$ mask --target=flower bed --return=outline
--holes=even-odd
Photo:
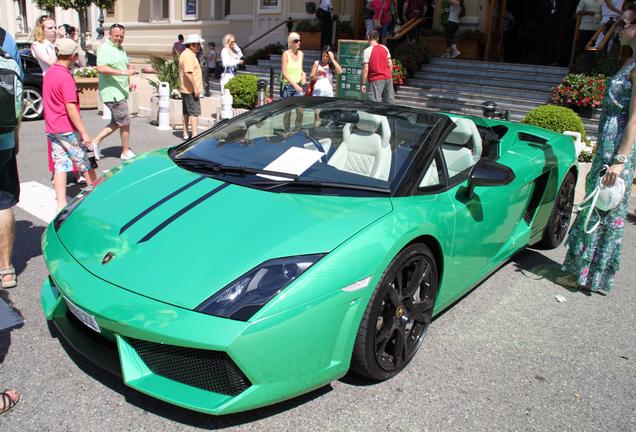
[[[94,78],[98,77],[98,72],[96,68],[94,67],[81,67],[73,70],[72,73],[73,76],[79,78]]]
[[[558,105],[566,106],[579,109],[584,108],[592,109],[601,108],[607,79],[604,75],[568,74],[564,79],[562,83],[555,87],[552,96],[552,102]]]
[[[394,86],[399,86],[405,84],[406,77],[407,75],[406,71],[399,59],[393,59],[392,76]]]

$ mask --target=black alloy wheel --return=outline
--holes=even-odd
[[[543,238],[540,242],[540,246],[550,249],[553,249],[559,246],[567,234],[570,223],[573,207],[576,182],[576,179],[572,171],[567,173],[555,198],[553,209],[545,229]]]
[[[438,275],[434,257],[430,249],[425,244],[413,244],[402,250],[394,259],[385,272],[372,296],[363,316],[356,339],[352,361],[352,371],[375,380],[386,380],[395,375],[407,365],[419,349],[432,318],[432,314],[438,287]]]
[[[43,101],[41,89],[31,86],[24,86],[23,91],[23,117],[28,120],[40,120],[43,116]]]

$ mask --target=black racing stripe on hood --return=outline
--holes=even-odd
[[[168,195],[155,203],[140,213],[124,225],[120,230],[119,235],[120,235],[137,222],[149,213],[164,203],[206,178],[206,176],[201,176],[173,192]]]
[[[180,210],[165,220],[142,238],[136,243],[139,244],[145,242],[149,240],[171,223],[187,212],[212,196],[225,188],[231,184],[225,183],[197,199]]]

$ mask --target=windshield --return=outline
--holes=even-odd
[[[370,103],[343,99],[309,97],[286,99],[249,112],[220,125],[172,151],[170,156],[182,168],[221,178],[226,181],[256,188],[294,193],[313,193],[347,195],[387,194],[394,190],[420,148],[427,145],[427,136],[441,116],[400,107],[374,106]]]

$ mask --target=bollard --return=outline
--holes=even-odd
[[[221,98],[221,111],[220,115],[221,119],[229,119],[233,117],[232,105],[233,103],[233,98],[229,90],[230,89],[225,89]]]
[[[265,103],[265,92],[267,85],[267,81],[263,79],[259,79],[257,82],[257,106],[263,106]]]
[[[159,98],[158,121],[158,130],[171,130],[170,123],[170,111],[169,113],[170,105],[169,97],[170,89],[168,82],[159,82]]]

